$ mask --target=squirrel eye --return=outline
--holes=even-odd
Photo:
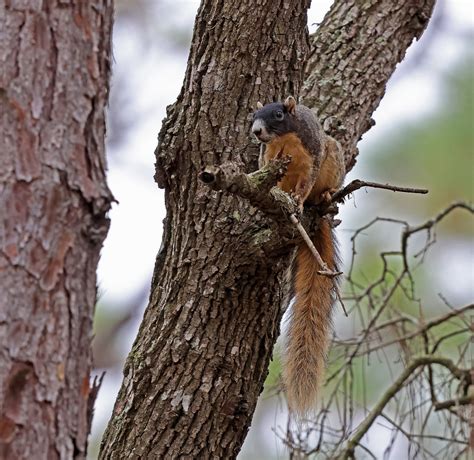
[[[275,117],[279,120],[283,120],[284,116],[282,111],[280,110],[279,110],[275,113]]]

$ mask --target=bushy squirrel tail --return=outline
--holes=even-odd
[[[318,274],[319,267],[313,255],[306,244],[302,243],[298,249],[296,260],[296,273],[294,282],[295,300],[290,314],[286,348],[284,359],[283,375],[289,408],[300,417],[307,415],[315,406],[318,396],[320,386],[323,382],[326,359],[330,342],[332,323],[331,317],[334,298],[333,279]],[[331,270],[335,270],[337,261],[337,250],[332,228],[327,220],[323,218],[314,240],[315,245],[322,258]]]

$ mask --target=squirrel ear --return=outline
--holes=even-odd
[[[296,108],[296,100],[291,96],[290,96],[285,100],[284,105],[289,113],[291,114],[295,114]]]
[[[258,111],[259,110],[263,108],[263,105],[259,100],[256,105]]]

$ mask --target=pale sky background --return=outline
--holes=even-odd
[[[162,43],[152,51],[144,49],[134,33],[118,23],[114,30],[115,74],[125,74],[129,90],[133,96],[132,117],[135,113],[138,120],[127,133],[124,143],[109,148],[109,185],[119,204],[115,204],[110,214],[111,228],[103,249],[98,274],[102,305],[112,308],[124,308],[127,299],[149,284],[162,233],[162,221],[165,215],[163,194],[154,181],[154,152],[166,105],[173,103],[180,90],[188,56]],[[417,63],[416,57],[423,45],[423,39],[410,48],[401,72],[396,72],[389,83],[387,92],[375,114],[376,126],[366,134],[359,144],[360,152],[357,164],[345,182],[357,177],[369,180],[390,181],[389,170],[386,177],[368,177],[365,173],[370,156],[366,151],[401,122],[416,122],[443,103],[443,95],[440,91],[441,78],[460,58],[468,45],[467,41],[456,34],[457,30],[474,29],[474,13],[472,0],[439,0],[436,8],[443,8],[447,31],[435,33],[422,63]],[[121,373],[108,372],[96,403],[93,434],[101,430],[110,416],[114,399],[121,381]],[[167,20],[192,27],[199,1],[159,1],[156,5],[173,4],[176,15]],[[340,212],[343,223],[340,228],[355,228],[365,200],[360,197],[355,208],[351,201]],[[315,30],[314,22],[319,24],[333,1],[314,1],[309,13],[310,32]],[[444,256],[443,263],[455,273],[459,268],[469,266],[472,254],[461,249],[456,256],[457,263],[451,263],[451,258]],[[271,430],[275,420],[268,420],[266,433],[258,433],[268,438],[270,451],[280,452],[279,458],[285,458]],[[461,286],[453,295],[467,294],[474,283],[474,276],[459,276]],[[129,351],[138,327],[137,320],[122,344],[124,355]],[[339,231],[344,261],[348,249],[348,232]],[[158,5],[156,20],[161,13]],[[406,184],[420,186],[424,184]]]

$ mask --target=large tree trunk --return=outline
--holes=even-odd
[[[278,332],[282,312],[288,301],[289,287],[285,272],[292,257],[293,245],[280,238],[273,222],[244,201],[226,193],[211,192],[196,180],[198,173],[206,165],[233,161],[247,172],[256,169],[258,151],[249,141],[249,117],[259,99],[264,102],[302,93],[302,71],[307,51],[306,11],[309,1],[269,2],[263,8],[248,0],[239,2],[204,0],[198,12],[184,85],[176,103],[170,107],[160,135],[157,153],[157,183],[166,189],[167,216],[162,246],[157,258],[150,299],[139,333],[125,366],[123,383],[101,447],[101,458],[234,458],[242,445],[267,373],[267,367]],[[422,12],[429,18],[433,2],[417,0],[396,7],[404,14],[392,16],[398,30],[412,37],[389,44],[398,51],[384,55],[384,74],[365,74],[352,83],[354,87],[365,86],[373,77],[382,79],[383,83],[350,100],[366,109],[361,118],[356,110],[340,112],[345,122],[363,132],[366,115],[370,116],[381,97],[387,80],[413,37],[418,36],[427,24],[412,20],[412,16]],[[338,0],[333,8],[333,19],[318,31],[321,41],[334,29],[341,33],[338,50],[325,49],[321,60],[328,63],[333,53],[351,50],[350,20],[337,13],[346,1]],[[347,53],[345,66],[355,69],[361,54],[373,52],[373,30],[361,27],[357,53]],[[384,20],[377,8],[390,8],[389,2],[375,1],[367,11],[352,4],[354,20],[375,24]],[[334,92],[334,104],[322,107],[322,117],[336,116],[328,108],[344,107],[344,88]],[[350,150],[346,163],[353,163],[358,134],[349,141],[341,139]],[[327,66],[314,76],[314,80],[328,78],[334,70]],[[309,100],[315,89],[308,88],[304,93]],[[361,129],[356,123],[360,117],[363,121]]]
[[[304,58],[308,48],[306,11],[310,1],[289,2],[288,9],[281,10],[277,1],[258,8],[253,0],[240,2],[224,1],[204,0],[198,12],[186,77],[177,103],[168,110],[168,117],[160,135],[160,147],[157,152],[158,176],[166,188],[167,215],[163,245],[157,259],[150,302],[137,339],[125,367],[125,379],[102,448],[101,457],[124,458],[208,458],[233,458],[240,449],[266,375],[272,348],[277,337],[282,311],[288,288],[284,277],[291,250],[278,258],[275,253],[264,258],[259,240],[263,237],[261,216],[253,214],[246,203],[224,194],[212,193],[196,178],[204,165],[233,160],[256,170],[258,148],[254,147],[251,162],[248,153],[250,115],[258,99],[265,100],[299,92],[302,81]]]
[[[375,124],[372,115],[383,97],[387,83],[397,64],[403,60],[407,49],[414,39],[419,39],[427,26],[432,14],[435,0],[406,0],[394,2],[390,0],[367,0],[362,3],[358,0],[336,0],[316,32],[311,38],[311,52],[306,63],[305,76],[305,83],[301,93],[304,104],[317,109],[326,132],[338,139],[344,148],[347,170],[351,169],[355,163],[358,152],[357,145],[363,134]]]
[[[85,458],[89,424],[88,403],[90,388],[92,321],[96,296],[96,271],[100,250],[109,225],[106,215],[112,198],[105,181],[104,137],[105,133],[104,108],[107,102],[112,18],[112,0],[71,2],[52,0],[22,2],[11,0],[2,5],[2,40],[0,90],[2,121],[2,144],[0,156],[0,348],[0,408],[0,457],[7,459],[57,459]]]

